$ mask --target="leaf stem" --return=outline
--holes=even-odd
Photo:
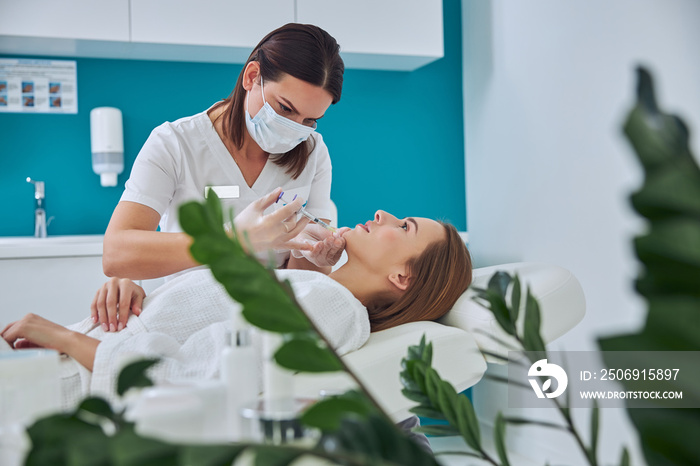
[[[585,445],[580,435],[573,424],[573,420],[570,415],[567,409],[566,409],[555,399],[551,399],[553,401],[564,418],[567,424],[568,431],[574,436],[574,438],[591,466],[597,466],[598,464],[596,458],[589,454],[588,449]]]

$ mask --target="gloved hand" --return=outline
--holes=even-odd
[[[234,224],[240,241],[244,248],[252,248],[253,252],[276,249],[287,249],[292,247],[304,250],[313,248],[308,244],[292,241],[304,228],[308,223],[308,219],[303,216],[297,221],[297,213],[302,205],[301,197],[265,216],[264,211],[276,202],[282,190],[278,188],[269,194],[250,204],[234,218]]]
[[[304,244],[312,245],[311,249],[296,249],[292,248],[292,255],[297,258],[303,257],[313,264],[320,267],[331,266],[335,265],[340,258],[345,247],[345,239],[341,236],[351,228],[343,227],[332,233],[319,225],[311,223],[304,228],[300,235],[295,238],[295,242]]]

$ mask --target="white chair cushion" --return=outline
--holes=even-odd
[[[486,363],[472,335],[468,332],[436,323],[426,321],[409,323],[371,334],[369,340],[363,347],[344,356],[343,360],[358,377],[386,412],[397,422],[407,418],[412,414],[407,410],[416,403],[405,398],[401,393],[402,386],[399,377],[401,369],[401,359],[406,357],[408,346],[419,344],[422,334],[426,334],[426,340],[433,343],[433,367],[460,392],[479,381],[486,369]],[[320,374],[316,375],[300,374],[295,375],[295,391],[298,396],[317,398],[321,390],[332,393],[341,392],[354,386],[349,376],[342,374]]]
[[[506,264],[475,269],[472,287],[461,296],[451,311],[439,321],[444,324],[470,331],[474,336],[481,350],[507,356],[508,349],[492,337],[509,343],[514,348],[518,347],[514,338],[502,330],[492,313],[474,300],[476,293],[473,287],[486,288],[489,280],[497,271],[503,271],[520,276],[524,299],[526,285],[540,304],[541,318],[541,333],[545,343],[550,343],[567,332],[582,320],[585,313],[585,298],[579,282],[572,273],[561,267],[548,264],[527,262]],[[522,331],[524,312],[521,311],[518,322],[520,331]],[[502,363],[499,359],[486,356],[487,362]]]

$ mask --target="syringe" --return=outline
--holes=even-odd
[[[298,212],[313,222],[321,226],[329,231],[334,232],[338,229],[327,224],[327,223],[310,213],[302,206]],[[285,204],[289,204],[290,202],[283,198],[284,192],[283,192],[278,196],[278,201],[282,200]],[[293,202],[297,196],[296,194],[292,200]]]

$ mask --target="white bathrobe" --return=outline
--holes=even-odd
[[[230,329],[231,313],[236,307],[222,285],[214,279],[209,269],[199,269],[183,274],[160,287],[144,300],[141,316],[131,315],[125,329],[117,333],[106,333],[89,318],[68,328],[100,340],[95,357],[92,374],[69,357],[62,360],[62,387],[64,408],[71,408],[86,395],[101,396],[113,402],[118,399],[115,391],[117,375],[126,362],[145,357],[160,357],[161,362],[149,370],[149,375],[156,384],[186,379],[212,379],[218,377],[221,354],[226,344],[226,333]],[[288,279],[301,306],[334,348],[341,355],[361,347],[369,337],[370,325],[366,308],[346,288],[322,273],[302,270],[279,270],[275,272],[280,280]]]

